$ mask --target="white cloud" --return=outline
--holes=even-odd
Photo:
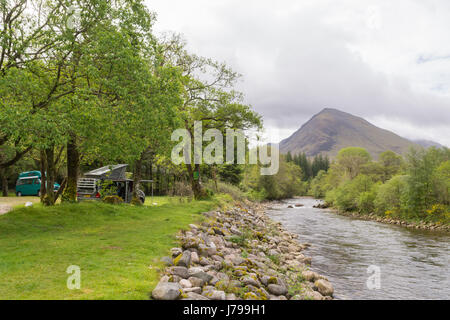
[[[157,31],[170,30],[184,34],[192,52],[227,62],[245,76],[239,86],[255,109],[264,116],[267,132],[281,132],[280,137],[284,138],[324,107],[332,107],[371,119],[375,119],[377,124],[404,136],[431,139],[450,146],[450,44],[447,40],[450,27],[450,2],[445,0],[394,0],[346,0],[342,1],[324,0],[299,1],[295,0],[278,1],[196,0],[191,1],[173,0],[148,0],[149,7],[158,13]]]

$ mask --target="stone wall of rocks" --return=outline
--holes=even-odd
[[[215,211],[203,213],[207,220],[200,225],[190,225],[189,231],[182,231],[178,236],[181,247],[171,249],[171,255],[161,259],[166,266],[158,284],[152,292],[152,299],[165,300],[185,299],[190,300],[273,300],[332,299],[333,287],[326,278],[307,269],[311,262],[311,258],[304,255],[303,251],[310,244],[299,244],[296,236],[283,229],[280,224],[272,221],[265,214],[263,205],[248,202],[242,203],[227,211]]]
[[[442,224],[428,222],[409,222],[393,218],[381,217],[375,213],[367,214],[363,214],[352,212],[341,212],[334,210],[336,213],[350,217],[355,218],[366,220],[370,220],[379,222],[384,223],[397,225],[402,226],[407,228],[416,229],[429,230],[450,232],[450,226]]]

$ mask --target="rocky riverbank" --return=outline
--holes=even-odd
[[[284,230],[279,223],[275,223],[266,216],[264,205],[247,202],[238,204],[230,210],[205,212],[205,221],[199,225],[190,225],[190,230],[179,233],[180,247],[171,249],[171,255],[162,259],[166,265],[159,283],[152,292],[152,299],[163,300],[185,299],[190,300],[273,300],[332,299],[333,287],[326,278],[307,269],[312,260],[302,253],[310,244],[300,244],[297,240],[297,236]]]
[[[436,223],[428,222],[420,221],[422,222],[414,222],[385,217],[381,217],[374,213],[368,214],[364,214],[352,212],[341,212],[333,208],[333,212],[342,215],[354,218],[366,220],[370,220],[378,222],[397,225],[413,229],[418,229],[436,231],[441,231],[450,232],[450,226],[448,225]]]

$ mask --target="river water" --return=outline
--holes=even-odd
[[[273,220],[281,222],[284,227],[291,232],[298,234],[300,243],[310,243],[311,247],[304,251],[304,255],[312,257],[311,269],[327,277],[333,285],[335,290],[334,297],[338,299],[450,299],[450,273],[449,264],[450,234],[409,229],[399,226],[355,219],[339,215],[330,210],[312,208],[321,201],[309,198],[287,200],[280,204],[275,204],[266,212]],[[288,208],[288,205],[293,205],[302,203],[303,207]]]

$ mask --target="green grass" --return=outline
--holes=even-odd
[[[0,218],[0,299],[148,299],[150,292],[158,280],[159,258],[168,254],[171,247],[177,244],[175,234],[182,228],[186,228],[189,223],[201,220],[200,212],[210,210],[226,199],[216,199],[207,201],[193,201],[188,204],[168,201],[163,205],[137,207],[128,205],[113,206],[97,202],[58,205],[50,207],[17,208]],[[69,290],[66,285],[69,275],[65,272],[70,265],[78,265],[81,269],[81,290]]]

